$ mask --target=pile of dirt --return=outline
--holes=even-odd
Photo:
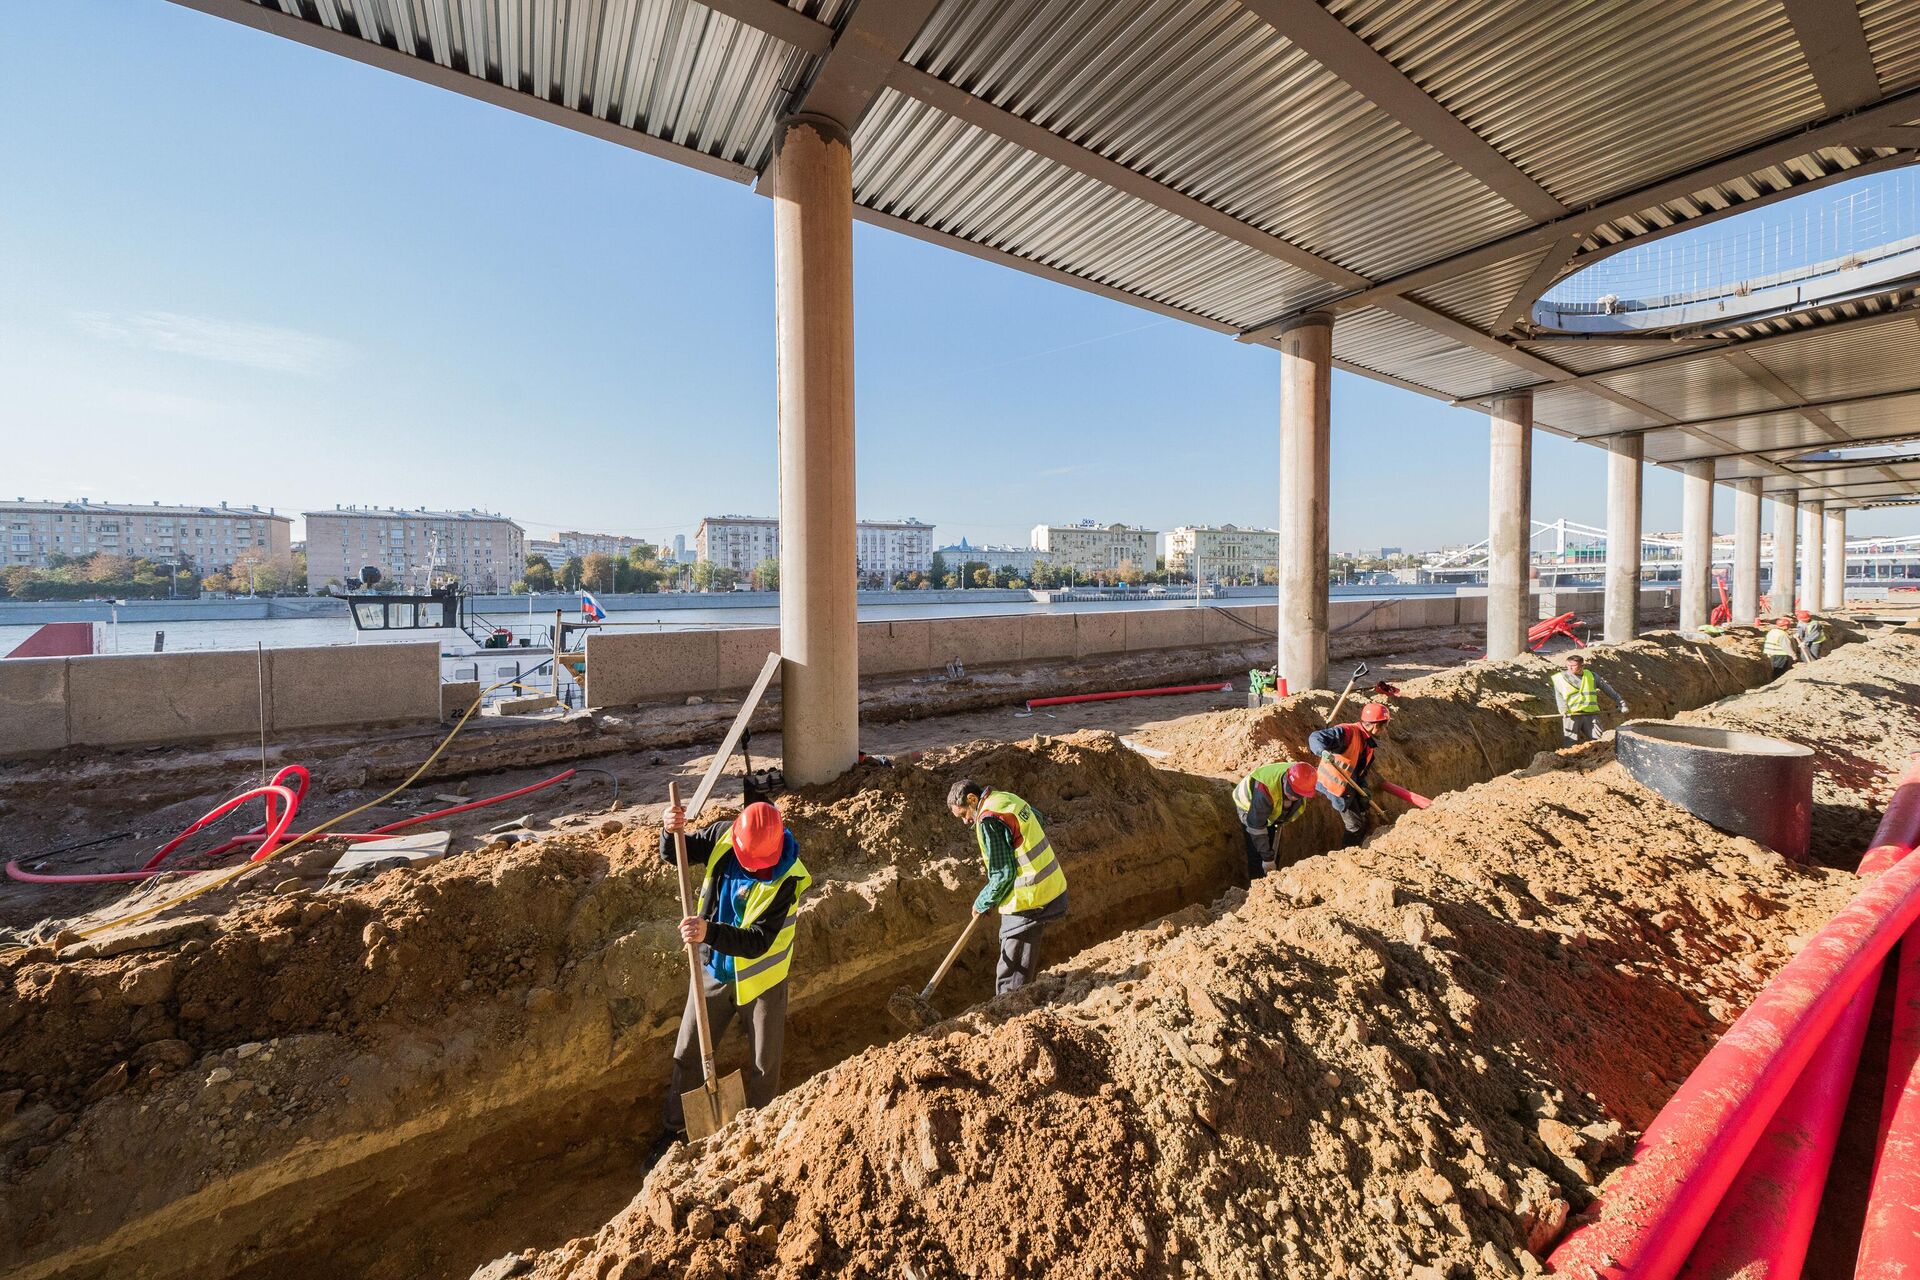
[[[703,1150],[677,1149],[601,1232],[538,1256],[535,1274],[553,1279],[754,1274],[948,1277],[952,1275],[1507,1276],[1537,1273],[1546,1251],[1686,1073],[1771,974],[1852,895],[1858,882],[1844,871],[1793,864],[1750,841],[1718,832],[1633,782],[1602,744],[1539,758],[1530,769],[1442,798],[1357,850],[1311,858],[1207,910],[1195,907],[1079,955],[1026,990],[819,1075]],[[1920,733],[1920,640],[1900,634],[1833,656],[1771,688],[1729,699],[1696,719],[1777,734],[1794,724],[1848,722],[1868,702],[1881,718],[1845,732],[1835,780],[1854,768],[1878,790]]]
[[[64,948],[13,952],[0,968],[0,1144],[8,1186],[0,1202],[0,1263],[37,1262],[22,1274],[56,1274],[128,1254],[175,1257],[178,1273],[229,1271],[239,1241],[262,1251],[313,1225],[330,1200],[394,1170],[400,1148],[445,1142],[458,1151],[507,1118],[559,1107],[579,1127],[581,1101],[597,1093],[623,1098],[622,1118],[657,1103],[686,987],[675,876],[658,858],[658,826],[609,822],[564,827],[333,892],[278,867],[213,914],[185,914]],[[1074,887],[1074,918],[1059,932],[1060,953],[1223,889],[1239,859],[1230,806],[1218,784],[1158,769],[1105,733],[955,749],[897,768],[865,767],[830,787],[782,799],[816,881],[801,914],[791,1020],[824,1061],[794,1054],[801,1072],[886,1036],[885,992],[928,971],[962,921],[982,876],[969,833],[945,810],[946,787],[963,772],[993,784],[1013,782],[1043,812]],[[956,977],[956,1001],[985,996],[991,961],[974,961]]]

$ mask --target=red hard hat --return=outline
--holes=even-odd
[[[1384,723],[1390,720],[1390,711],[1385,703],[1374,701],[1365,704],[1362,709],[1360,719],[1362,723]]]
[[[1786,616],[1781,616],[1776,621],[1776,626],[1784,628],[1791,626],[1792,619]]]
[[[785,829],[781,814],[773,804],[755,801],[744,808],[731,825],[733,849],[739,862],[747,869],[756,871],[768,869],[780,859],[784,846]]]
[[[1285,775],[1286,786],[1297,796],[1302,797],[1310,796],[1314,792],[1317,785],[1317,771],[1313,765],[1305,763],[1293,763],[1288,769]]]
[[[1812,620],[1810,611],[1804,610],[1799,610],[1796,615],[1799,620],[1804,621]]]

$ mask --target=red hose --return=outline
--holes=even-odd
[[[1029,710],[1038,707],[1152,696],[1225,691],[1232,689],[1231,683],[1218,683],[1164,687],[1136,690],[1058,696],[1032,699],[1027,700],[1025,705]]]
[[[1555,1272],[1627,1280],[1671,1280],[1784,1100],[1863,984],[1870,982],[1895,942],[1920,918],[1920,859],[1906,858],[1920,832],[1910,828],[1896,832],[1896,843],[1870,852],[1863,866],[1892,857],[1896,864],[1872,881],[1777,975],[1694,1070],[1641,1138],[1632,1161],[1616,1176],[1602,1200],[1600,1220],[1569,1235],[1548,1261]],[[1910,821],[1920,809],[1920,765],[1912,765],[1901,780],[1901,791],[1917,788],[1914,797],[1897,796],[1882,830]]]
[[[1867,1208],[1853,1275],[1862,1280],[1889,1280],[1912,1275],[1920,1233],[1920,930],[1910,930],[1900,945],[1888,1071]]]
[[[162,874],[190,875],[214,870],[210,867],[166,868],[161,865],[185,840],[255,796],[265,797],[266,824],[195,856],[206,860],[250,843],[259,845],[247,860],[257,862],[265,859],[285,840],[309,836],[310,832],[290,833],[288,829],[306,792],[310,776],[305,766],[287,765],[275,774],[272,782],[234,796],[192,824],[156,852],[138,870],[115,873],[42,874],[25,871],[15,859],[6,864],[7,875],[15,880],[29,883],[73,885],[138,881]],[[380,839],[394,831],[513,799],[552,786],[573,776],[578,771],[570,768],[545,780],[474,801],[402,819],[363,833],[324,832],[320,838],[354,842]],[[284,799],[286,808],[282,813],[277,804]],[[294,786],[283,785],[291,777]]]
[[[1425,809],[1430,807],[1431,802],[1429,798],[1407,790],[1389,782],[1382,781],[1378,784],[1380,789],[1403,800],[1417,809]]]

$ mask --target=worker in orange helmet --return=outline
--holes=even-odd
[[[790,971],[800,900],[812,881],[777,807],[758,801],[746,806],[737,817],[688,832],[684,806],[667,806],[662,818],[661,857],[675,864],[674,832],[684,832],[690,866],[705,864],[695,915],[681,919],[678,932],[685,943],[704,947],[700,998],[705,999],[714,1042],[718,1042],[736,1016],[742,1014],[750,1058],[746,1081],[747,1102],[763,1108],[778,1092]],[[681,1136],[685,1123],[681,1095],[701,1081],[702,1065],[691,989],[674,1050],[674,1061],[663,1113],[665,1131],[654,1151],[657,1156]]]
[[[1316,788],[1340,815],[1344,831],[1341,847],[1357,847],[1370,830],[1372,801],[1366,783],[1373,767],[1377,740],[1392,716],[1385,702],[1371,700],[1363,706],[1358,722],[1327,726],[1309,735],[1308,746],[1321,761],[1316,772]]]
[[[1798,610],[1796,616],[1798,621],[1797,636],[1805,660],[1812,661],[1823,656],[1828,645],[1829,635],[1824,620],[1816,617],[1808,610]]]
[[[1771,669],[1770,679],[1778,678],[1793,666],[1797,658],[1796,638],[1793,628],[1793,619],[1784,615],[1776,618],[1774,626],[1765,629],[1763,640],[1763,654],[1769,661]]]
[[[1278,828],[1296,820],[1304,810],[1305,803],[1318,789],[1315,766],[1306,763],[1283,761],[1257,767],[1237,784],[1231,796],[1241,822],[1249,880],[1262,878],[1269,867],[1277,862],[1276,835]]]

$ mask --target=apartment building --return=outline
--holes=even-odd
[[[1071,568],[1077,572],[1096,573],[1113,571],[1128,563],[1147,573],[1156,568],[1158,532],[1140,527],[1118,523],[1102,525],[1090,519],[1071,525],[1036,525],[1032,531],[1031,542],[1035,561],[1043,561],[1056,568]]]
[[[963,537],[959,543],[935,549],[950,570],[956,570],[960,564],[984,565],[992,572],[1008,568],[1023,579],[1031,574],[1036,553],[1031,547],[988,544],[974,546]]]
[[[558,543],[560,553],[564,558],[599,553],[623,559],[633,547],[643,544],[644,539],[619,535],[573,531],[561,531],[554,540]]]
[[[910,518],[896,521],[863,521],[856,523],[856,553],[860,575],[890,582],[902,574],[931,570],[933,525]],[[732,515],[703,518],[694,540],[696,561],[713,563],[749,574],[762,560],[779,558],[779,522],[774,518]]]
[[[1259,579],[1264,571],[1276,569],[1278,562],[1279,535],[1277,530],[1238,527],[1231,524],[1218,526],[1182,526],[1167,534],[1167,568],[1171,573],[1192,574],[1197,563],[1199,576],[1206,580]]]
[[[2,563],[43,569],[54,554],[81,559],[101,552],[186,566],[204,574],[230,566],[244,553],[257,553],[267,561],[287,558],[291,550],[291,517],[255,507],[150,505],[99,503],[86,499],[74,502],[16,500],[0,504],[0,526],[5,536]]]
[[[522,574],[526,553],[524,531],[508,517],[481,511],[438,511],[344,506],[331,510],[305,512],[309,589],[342,584],[368,564],[380,568],[385,584],[402,591],[423,591],[451,577],[471,591],[503,592]]]

